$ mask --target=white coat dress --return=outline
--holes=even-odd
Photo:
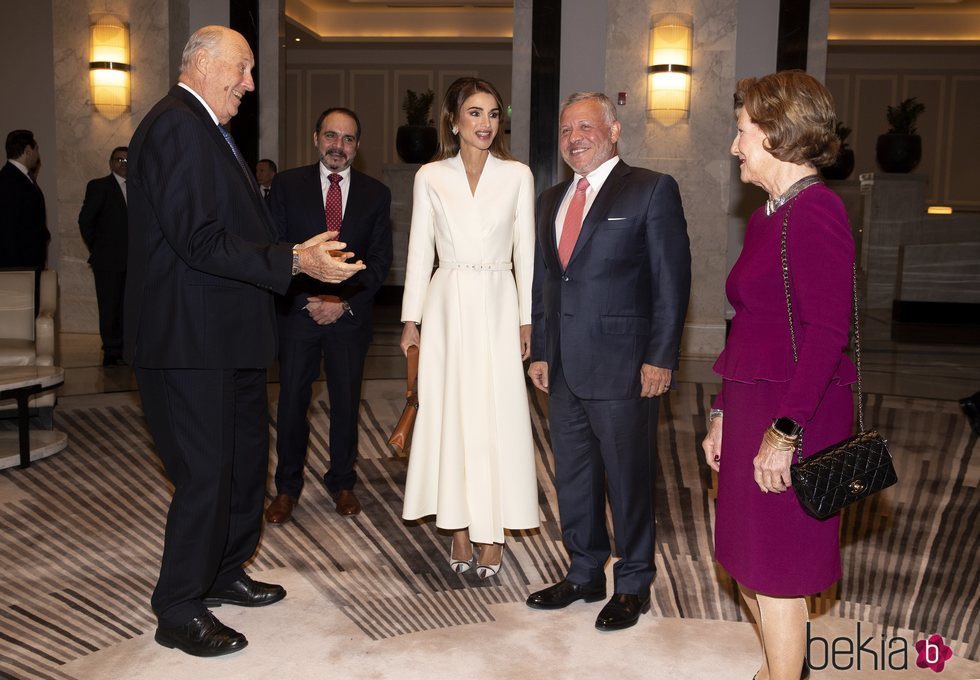
[[[488,157],[475,192],[471,193],[461,157],[457,156],[423,165],[416,174],[401,320],[421,322],[419,378],[420,405],[412,440],[403,511],[405,520],[435,515],[438,528],[450,529],[469,528],[471,540],[479,543],[504,542],[504,529],[530,529],[539,525],[538,499],[528,401],[520,350],[519,325],[530,324],[534,234],[534,194],[531,170],[519,162]]]

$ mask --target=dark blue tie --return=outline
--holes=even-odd
[[[253,189],[255,190],[253,179],[243,158],[235,143],[233,138],[226,128],[221,125],[217,125],[223,137],[230,147],[239,165]]]

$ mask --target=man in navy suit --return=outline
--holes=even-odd
[[[37,171],[40,161],[39,145],[30,130],[13,130],[6,137],[5,148],[7,161],[0,170],[0,249],[0,267],[7,267],[44,269],[50,234],[46,226],[46,214],[44,196],[31,175]]]
[[[88,183],[78,222],[82,237],[90,252],[89,263],[93,269],[99,312],[99,325],[103,351],[103,366],[122,365],[123,332],[122,327],[128,241],[128,225],[126,187],[128,148],[122,145],[111,152],[109,163],[111,173],[105,177],[92,180]]]
[[[655,483],[658,398],[668,392],[678,361],[680,340],[691,285],[689,241],[678,186],[671,176],[628,165],[618,158],[619,123],[612,102],[602,93],[575,93],[562,104],[559,139],[562,156],[575,173],[573,179],[541,193],[536,206],[537,239],[532,298],[532,361],[528,373],[537,388],[549,394],[549,421],[556,468],[555,478],[564,543],[571,557],[565,580],[529,596],[527,605],[536,609],[559,609],[577,600],[594,601],[606,598],[604,566],[611,553],[604,514],[607,487],[619,559],[614,566],[614,594],[596,618],[596,627],[603,631],[631,627],[649,607],[651,583],[654,575],[655,527],[653,490]]]
[[[155,637],[159,644],[201,657],[239,652],[248,643],[242,634],[220,623],[208,609],[225,604],[259,608],[284,598],[282,587],[253,580],[242,569],[258,546],[268,461],[268,410],[265,371],[275,358],[277,339],[273,291],[284,294],[292,277],[300,273],[339,283],[363,268],[363,264],[343,262],[350,253],[332,254],[344,246],[321,234],[299,245],[281,242],[252,174],[225,125],[237,114],[241,97],[255,89],[251,74],[255,61],[246,39],[236,32],[217,25],[195,31],[183,51],[178,84],[144,117],[129,146],[128,198],[130,231],[124,325],[126,359],[135,369],[147,425],[175,491],[167,517],[160,575],[151,601],[159,622]]]
[[[353,489],[356,481],[357,427],[363,367],[372,332],[372,303],[390,268],[393,254],[390,220],[390,191],[384,184],[351,168],[362,135],[357,113],[345,108],[330,108],[317,119],[312,140],[319,159],[317,163],[285,171],[275,177],[268,203],[282,239],[300,242],[325,229],[333,230],[339,225],[340,237],[361,258],[367,267],[340,285],[324,284],[304,276],[297,277],[280,303],[280,391],[277,422],[276,496],[264,515],[270,524],[279,525],[289,520],[303,487],[303,474],[310,432],[307,417],[314,382],[319,375],[322,357],[330,402],[329,469],[322,477],[340,515],[356,515],[361,508]]]

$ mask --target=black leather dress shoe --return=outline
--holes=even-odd
[[[245,648],[248,643],[245,636],[218,621],[209,611],[204,614],[192,619],[186,624],[175,627],[158,626],[155,635],[155,641],[166,648],[176,648],[192,656],[209,657],[231,654]]]
[[[649,594],[644,595],[615,593],[600,612],[596,620],[595,627],[600,630],[618,630],[633,626],[638,620],[639,616],[650,609],[650,598]]]
[[[209,592],[203,599],[203,605],[210,607],[216,607],[226,604],[248,607],[259,607],[269,605],[282,600],[286,595],[286,591],[279,585],[269,584],[256,581],[244,574],[242,577],[222,589]]]
[[[527,598],[526,603],[531,608],[548,610],[561,609],[580,599],[586,602],[595,602],[605,598],[605,579],[584,585],[574,584],[564,580],[547,588],[533,593]]]

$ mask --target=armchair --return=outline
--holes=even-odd
[[[39,299],[38,312],[35,318],[35,270],[7,270],[0,272],[0,366],[51,366],[55,364],[55,316],[57,305],[57,272],[45,270],[39,273]],[[31,399],[29,404],[32,409],[40,409],[42,419],[50,428],[55,400],[54,392],[48,392]],[[0,401],[0,411],[15,410],[17,405],[14,400]]]

